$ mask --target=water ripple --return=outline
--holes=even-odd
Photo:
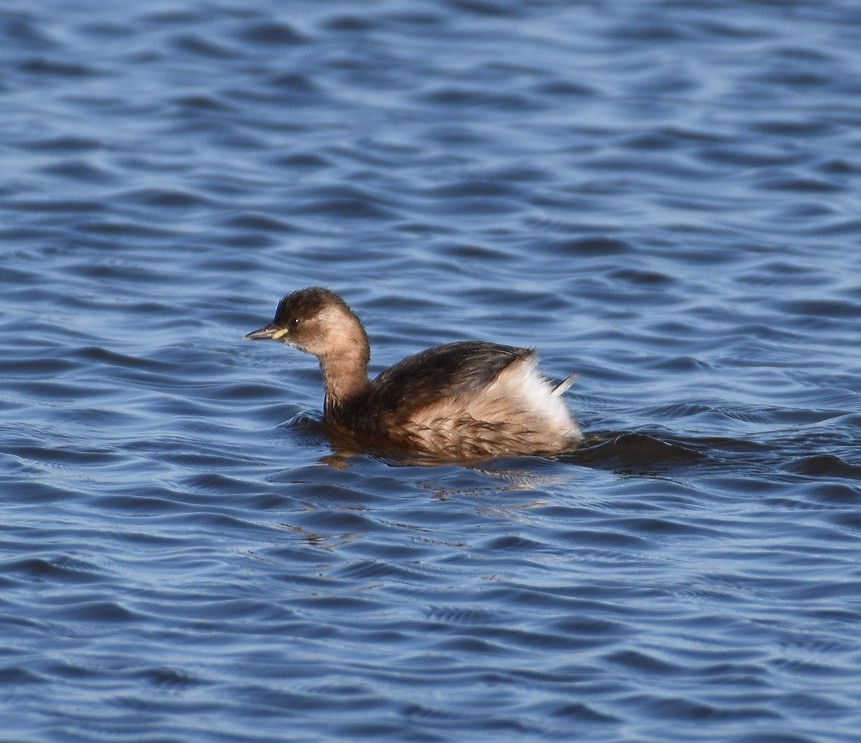
[[[527,4],[501,0],[360,6],[182,3],[150,9],[10,0],[0,18],[5,169],[0,202],[4,312],[0,320],[1,702],[9,740],[276,740],[286,735],[313,740],[565,739],[662,741],[707,736],[716,741],[855,741],[861,723],[858,690],[859,315],[857,15],[847,2],[745,6],[744,17],[707,4]],[[538,348],[548,376],[580,375],[566,398],[588,435],[584,447],[560,457],[441,464],[343,448],[322,423],[322,384],[315,360],[274,344],[245,344],[241,336],[269,318],[279,295],[315,283],[341,291],[368,325],[374,371],[431,344],[477,337]]]

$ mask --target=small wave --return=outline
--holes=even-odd
[[[631,472],[651,472],[701,462],[707,458],[705,454],[689,445],[661,439],[646,433],[620,433],[606,438],[600,435],[589,437],[593,440],[599,439],[598,443],[591,444],[563,456],[565,460],[574,463],[589,466]]]

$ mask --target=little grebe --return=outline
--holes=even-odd
[[[368,380],[369,344],[363,325],[340,296],[324,288],[315,287],[294,292],[280,299],[273,322],[244,336],[250,340],[277,340],[318,357],[324,380],[326,422],[337,431],[375,445],[449,459],[464,459],[511,455],[551,455],[571,449],[582,440],[582,433],[562,401],[562,394],[574,381],[573,375],[555,387],[536,370],[537,358],[534,350],[477,341],[451,343],[420,352],[383,371],[372,381]]]

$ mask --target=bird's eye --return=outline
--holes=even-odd
[[[293,328],[297,328],[301,321],[301,318],[297,317],[295,317],[290,320],[290,327]]]

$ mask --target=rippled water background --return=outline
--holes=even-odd
[[[11,741],[531,740],[808,742],[861,740],[861,10],[855,0],[812,2],[343,2],[202,1],[111,4],[89,1],[7,0],[0,11],[0,290],[0,739]],[[477,467],[421,467],[365,455],[336,458],[318,422],[322,393],[314,360],[273,344],[245,344],[241,336],[269,319],[280,294],[315,283],[339,290],[364,319],[374,344],[374,371],[430,344],[473,337],[539,347],[547,373],[581,375],[568,400],[591,439],[586,450],[560,460],[512,459]]]

